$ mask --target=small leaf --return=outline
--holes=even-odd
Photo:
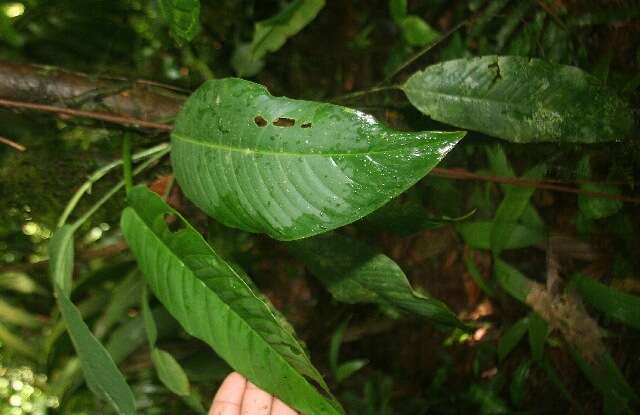
[[[465,263],[468,272],[476,284],[487,296],[491,297],[495,297],[495,291],[492,285],[489,285],[489,282],[485,280],[478,269],[473,258],[472,252],[470,252],[469,255],[465,255],[463,259]]]
[[[158,377],[167,388],[177,395],[182,396],[188,396],[190,393],[190,386],[189,381],[184,371],[178,362],[170,354],[163,350],[156,348],[154,348],[151,353],[151,358],[156,370]]]
[[[135,401],[131,390],[109,354],[102,344],[96,339],[82,319],[81,314],[56,283],[55,288],[58,303],[69,334],[79,358],[84,375],[88,385],[95,394],[106,400],[121,414],[135,414]]]
[[[26,311],[22,308],[6,302],[0,297],[0,321],[1,321],[22,327],[31,328],[37,328],[42,326],[42,322],[37,316]]]
[[[172,31],[181,43],[183,41],[189,42],[197,35],[200,30],[199,16],[200,16],[200,0],[159,0],[158,4],[162,15],[169,24]]]
[[[0,290],[10,290],[22,294],[29,294],[48,295],[47,290],[36,282],[35,280],[25,273],[8,271],[0,274]]]
[[[524,336],[529,326],[529,317],[524,317],[508,328],[500,338],[497,350],[498,356],[500,361],[504,360],[509,353],[514,349]]]
[[[72,281],[74,262],[74,254],[73,241],[74,233],[76,228],[72,225],[64,225],[55,232],[48,244],[49,258],[49,271],[53,281],[53,285],[60,287],[65,296],[69,296],[71,292]]]
[[[494,255],[498,255],[509,243],[514,234],[514,230],[517,225],[517,222],[529,205],[529,200],[536,188],[520,187],[511,187],[507,190],[504,198],[496,212],[491,237],[491,247]],[[540,164],[527,171],[522,177],[533,180],[542,178],[546,172],[546,164]]]
[[[603,86],[598,79],[575,67],[560,65],[533,58],[510,56],[484,56],[438,63],[412,75],[402,88],[415,108],[434,119],[458,127],[477,131],[517,143],[548,141],[593,143],[621,140],[628,137],[633,127],[633,116],[628,105]]]
[[[618,200],[614,200],[596,197],[592,197],[583,195],[578,195],[578,205],[580,210],[587,219],[602,219],[616,214],[622,207],[622,202]],[[580,189],[591,192],[596,192],[609,193],[613,195],[619,195],[620,191],[616,186],[594,183],[585,183],[580,185]],[[577,177],[580,179],[591,179],[591,172],[589,156],[585,156],[579,163],[577,170]]]
[[[143,187],[134,187],[129,196],[130,207],[125,208],[121,221],[122,231],[142,270],[149,286],[164,305],[190,334],[206,342],[231,366],[261,388],[277,396],[292,407],[304,413],[344,414],[337,401],[325,396],[314,387],[310,381],[327,389],[321,376],[311,363],[304,348],[295,337],[292,329],[269,303],[253,289],[248,276],[226,262],[214,252],[198,232],[156,194]]]
[[[440,33],[434,29],[426,22],[418,16],[412,15],[404,18],[400,23],[400,25],[405,41],[411,46],[421,47],[433,42],[440,37]]]
[[[207,82],[190,97],[178,118],[172,137],[172,160],[176,178],[186,196],[200,208],[223,224],[251,232],[261,232],[281,240],[292,240],[319,234],[353,222],[367,215],[410,187],[426,174],[451,150],[464,134],[455,132],[397,132],[379,124],[373,117],[355,110],[329,104],[274,97],[261,85],[238,79],[221,79]]]
[[[433,298],[418,293],[412,289],[405,275],[398,265],[388,257],[373,250],[363,243],[335,234],[326,234],[317,237],[296,241],[288,244],[289,250],[304,261],[311,271],[328,289],[337,300],[348,303],[370,302],[398,309],[406,313],[415,314],[443,324],[466,328],[449,309],[445,304]]]
[[[519,271],[505,262],[495,257],[494,262],[494,273],[498,282],[502,287],[506,291],[515,298],[520,301],[526,303],[527,296],[535,286],[536,283],[525,276]]]
[[[487,250],[491,249],[491,237],[494,227],[494,222],[490,221],[478,221],[476,222],[464,222],[455,225],[456,230],[459,232],[466,244],[473,248]],[[525,225],[516,223],[510,226],[510,234],[502,248],[504,250],[525,248],[536,245],[542,242],[545,237],[545,229],[529,227]]]
[[[368,360],[364,359],[353,359],[355,360],[350,360],[339,365],[336,372],[336,382],[341,383],[345,380],[364,367],[368,364]]]
[[[288,38],[296,34],[312,21],[325,5],[325,0],[294,0],[276,15],[268,19],[256,23],[252,45],[252,53],[255,60],[260,59],[268,53],[276,51],[282,47]]]
[[[591,278],[580,275],[576,275],[571,281],[584,301],[588,303],[595,308],[610,317],[636,329],[640,329],[640,297],[618,291]]]
[[[529,343],[534,361],[538,362],[542,362],[543,358],[544,348],[549,332],[549,324],[538,314],[534,312],[529,315]]]
[[[531,360],[525,360],[516,368],[513,374],[511,383],[510,388],[510,396],[512,401],[516,406],[520,406],[523,402],[526,390],[526,382],[529,376],[531,364]]]

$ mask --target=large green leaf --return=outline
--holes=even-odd
[[[53,235],[49,245],[49,251],[52,263],[50,272],[53,283],[55,296],[68,332],[78,356],[88,386],[98,396],[106,400],[121,414],[135,414],[135,402],[133,394],[109,353],[93,334],[83,320],[80,312],[68,297],[71,287],[73,267],[74,233],[76,226],[65,225]],[[66,284],[66,289],[62,288],[61,284]]]
[[[254,290],[247,276],[217,255],[196,230],[158,196],[143,187],[135,187],[129,195],[130,206],[124,210],[121,222],[123,234],[136,257],[150,287],[162,303],[190,334],[205,341],[236,370],[246,376],[263,389],[273,394],[305,414],[343,414],[338,403],[320,392],[309,382],[314,382],[326,390],[323,379],[311,363],[304,348],[295,337],[292,329],[273,307]],[[172,231],[177,224],[180,229]]]
[[[414,291],[401,268],[390,258],[372,249],[364,243],[336,234],[327,234],[289,243],[288,247],[294,254],[302,259],[314,275],[319,278],[337,300],[349,303],[370,302],[392,307],[407,313],[416,314],[443,324],[461,327],[465,327],[447,307],[444,303]]]
[[[268,53],[276,51],[282,47],[288,38],[296,34],[314,19],[319,12],[325,5],[325,0],[294,0],[281,11],[267,20],[256,22],[254,36],[251,45],[252,55],[255,60],[259,59]]]
[[[199,18],[200,14],[200,0],[159,0],[158,3],[161,13],[170,26],[173,33],[180,42],[186,41],[190,41],[197,35],[200,30]]]
[[[172,138],[172,158],[176,178],[187,197],[207,213],[226,225],[252,232],[262,232],[281,240],[292,240],[319,234],[362,218],[408,188],[429,172],[460,139],[464,133],[428,132],[398,132],[381,125],[371,116],[351,109],[330,104],[274,97],[261,85],[238,79],[221,79],[207,82],[190,97],[178,118]]]
[[[414,106],[433,119],[514,142],[554,141],[591,143],[627,139],[633,127],[633,116],[628,106],[600,83],[598,79],[575,67],[550,63],[539,59],[511,56],[485,56],[473,58],[452,60],[433,65],[411,76],[402,88]]]

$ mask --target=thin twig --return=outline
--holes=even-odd
[[[539,181],[511,177],[497,176],[487,176],[474,173],[461,169],[455,169],[435,168],[431,170],[431,174],[442,177],[461,180],[475,180],[486,181],[522,187],[530,187],[560,192],[579,194],[591,197],[603,198],[636,204],[640,204],[640,198],[619,195],[603,192],[597,192],[571,187],[552,184]]]
[[[19,101],[0,99],[0,107],[27,109],[38,111],[53,113],[75,117],[79,117],[95,119],[116,124],[138,127],[156,129],[164,131],[170,131],[174,128],[171,125],[153,122],[125,116],[116,115],[108,113],[100,112],[85,111],[42,104],[38,104]]]
[[[0,143],[6,144],[7,145],[19,151],[24,152],[26,149],[26,147],[11,140],[7,138],[3,137],[0,136]]]

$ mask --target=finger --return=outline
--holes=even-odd
[[[269,415],[271,411],[271,407],[273,399],[273,396],[259,388],[251,382],[247,382],[247,386],[243,397],[241,413],[243,415]]]
[[[299,413],[291,408],[281,401],[279,399],[275,398],[273,402],[272,407],[271,415],[298,415]]]
[[[215,395],[213,402],[208,414],[211,415],[240,415],[240,412],[242,401],[246,386],[246,379],[241,375],[236,372],[234,372],[227,376]]]

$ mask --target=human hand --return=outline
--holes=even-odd
[[[208,414],[211,415],[302,415],[289,407],[277,398],[260,389],[237,372],[234,372],[227,376],[215,395],[213,402]]]

